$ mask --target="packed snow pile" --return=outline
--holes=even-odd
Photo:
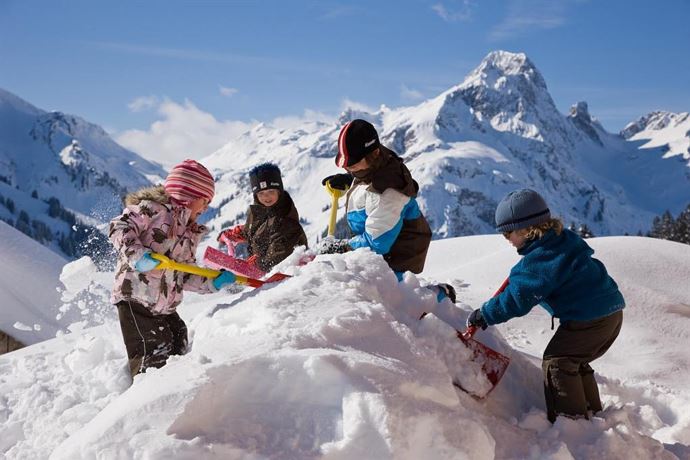
[[[690,246],[641,238],[607,238],[594,240],[594,247],[619,282],[629,304],[620,340],[603,359],[594,362],[606,410],[592,421],[560,419],[553,426],[546,421],[538,356],[550,334],[544,317],[537,313],[479,334],[477,339],[511,357],[511,364],[501,383],[484,399],[475,399],[451,385],[455,378],[479,392],[488,390],[484,377],[455,333],[470,312],[498,286],[517,256],[499,236],[481,236],[434,242],[424,277],[408,274],[400,284],[381,257],[365,249],[342,255],[320,256],[304,267],[290,266],[290,259],[279,268],[295,276],[280,283],[234,294],[188,295],[180,311],[190,330],[190,353],[171,358],[163,369],[151,369],[130,384],[118,322],[106,316],[101,326],[85,329],[0,357],[0,454],[7,458],[151,458],[324,458],[329,459],[516,458],[690,458],[690,403],[686,347],[690,299],[685,284],[689,275]],[[457,286],[460,304],[438,303],[425,284],[449,280]],[[66,270],[84,280],[97,273],[84,262]],[[632,355],[634,338],[640,338],[645,348]],[[419,320],[422,311],[434,313]],[[672,376],[657,380],[663,371]],[[645,259],[629,263],[644,253]]]

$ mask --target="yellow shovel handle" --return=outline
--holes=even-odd
[[[343,190],[332,188],[328,181],[325,186],[327,191],[331,196],[332,200],[328,230],[328,236],[334,236],[336,228],[338,202],[339,198],[345,194],[347,190]]]
[[[161,262],[155,269],[168,269],[202,276],[213,279],[220,275],[222,271],[205,268],[190,264],[186,264],[177,262],[164,255],[157,253],[151,253],[151,257]],[[239,275],[236,275],[236,283],[254,287],[258,287],[264,284],[263,281],[254,279]]]

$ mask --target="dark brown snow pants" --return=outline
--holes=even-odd
[[[544,388],[548,420],[553,423],[558,415],[589,418],[588,410],[594,413],[602,410],[597,384],[594,377],[594,372],[589,363],[603,355],[615,341],[621,329],[623,316],[622,310],[605,317],[590,321],[563,321],[547,346],[543,356]]]
[[[147,308],[135,302],[123,301],[116,304],[118,309],[120,324],[129,362],[129,367],[132,378],[150,367],[160,368],[165,364],[169,356],[185,354],[187,346],[187,329],[184,322],[177,313],[165,315],[153,315]]]

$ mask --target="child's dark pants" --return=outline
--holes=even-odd
[[[588,410],[594,413],[603,410],[594,376],[594,372],[589,363],[603,355],[614,342],[620,331],[622,323],[622,310],[608,316],[589,321],[565,321],[561,323],[552,339],[547,346],[543,357],[544,387],[548,420],[553,423],[558,415],[589,418]]]
[[[129,362],[129,367],[132,378],[150,367],[160,368],[165,364],[169,356],[185,354],[187,346],[187,329],[184,322],[177,313],[165,315],[154,315],[145,307],[135,302],[123,301],[116,304],[118,311],[121,328]]]

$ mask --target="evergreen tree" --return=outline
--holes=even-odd
[[[687,244],[690,244],[690,204],[683,212],[681,212],[676,220],[675,231],[676,241]]]
[[[590,238],[594,237],[594,235],[586,224],[582,223],[577,230],[577,233],[583,238]]]
[[[656,217],[653,221],[652,228],[648,236],[656,238],[665,239],[686,244],[690,244],[690,204],[685,210],[680,213],[675,220],[672,215],[668,210],[661,216]]]
[[[663,239],[673,240],[675,226],[675,222],[671,213],[667,210],[660,217],[656,217],[653,222],[651,232],[650,230],[649,236],[656,238]]]

